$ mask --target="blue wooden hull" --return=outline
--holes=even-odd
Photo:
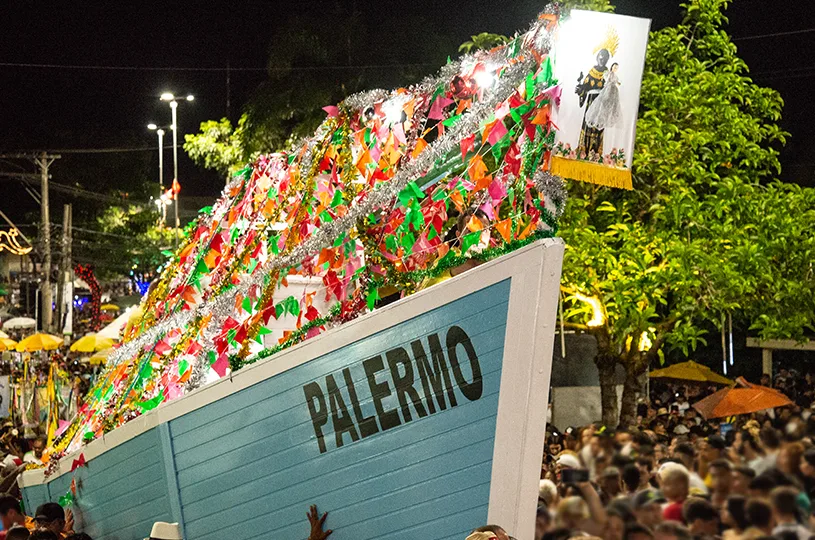
[[[84,448],[87,466],[70,472],[72,456],[64,460],[59,472],[46,479],[41,472],[26,473],[22,481],[28,510],[47,500],[56,501],[70,490],[72,478],[79,487],[74,505],[78,526],[96,538],[146,538],[153,521],[179,521],[189,539],[295,539],[309,536],[305,514],[310,503],[329,513],[328,524],[337,539],[462,539],[475,527],[500,518],[520,539],[531,533],[534,505],[525,499],[534,496],[543,437],[545,408],[562,244],[548,239],[346,325],[202,389],[131,422]]]

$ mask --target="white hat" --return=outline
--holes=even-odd
[[[183,540],[179,523],[155,522],[152,527],[150,535],[150,539],[163,540]]]
[[[569,454],[561,454],[558,458],[557,463],[562,467],[577,469],[581,468],[581,464],[577,457],[573,455]]]

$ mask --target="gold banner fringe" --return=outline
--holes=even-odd
[[[550,170],[555,175],[570,179],[606,186],[631,190],[633,189],[631,171],[627,169],[616,168],[594,163],[569,159],[559,156],[552,156]]]

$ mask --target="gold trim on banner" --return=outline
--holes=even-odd
[[[559,156],[552,156],[550,170],[555,175],[570,179],[606,186],[630,190],[633,189],[631,173],[630,169],[626,169],[611,167],[600,164],[569,159]]]

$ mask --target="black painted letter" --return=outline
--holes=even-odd
[[[461,391],[470,401],[474,401],[480,398],[483,392],[483,382],[480,365],[474,348],[469,337],[463,329],[457,326],[453,326],[448,331],[446,338],[446,343],[451,366],[457,383]],[[473,375],[473,381],[467,382],[463,375],[457,357],[456,347],[462,344],[469,358]]]
[[[378,433],[378,427],[374,416],[364,417],[355,388],[350,370],[350,368],[344,368],[343,374],[349,394],[357,424],[358,424],[360,434],[363,439],[371,435]]]
[[[329,374],[326,378],[327,389],[329,396],[329,403],[331,411],[333,427],[335,434],[335,439],[337,448],[341,447],[343,444],[342,434],[348,431],[351,436],[352,442],[359,440],[359,435],[358,435],[353,421],[335,381],[333,375]]]
[[[368,384],[380,425],[383,431],[400,425],[401,421],[397,410],[385,410],[381,401],[391,395],[391,391],[386,381],[378,383],[375,376],[378,372],[384,370],[384,364],[381,355],[367,359],[363,363],[363,367],[367,378]]]
[[[326,424],[328,419],[325,398],[320,385],[316,382],[312,382],[305,385],[303,389],[320,451],[320,453],[326,453],[326,447],[321,427]]]
[[[408,422],[412,420],[409,404],[407,397],[409,397],[419,417],[426,417],[427,413],[416,390],[413,386],[414,382],[414,375],[413,366],[410,357],[404,348],[399,347],[388,351],[386,355],[394,385],[396,394],[400,404],[403,415],[404,422]],[[399,364],[402,364],[405,374],[400,374]]]

